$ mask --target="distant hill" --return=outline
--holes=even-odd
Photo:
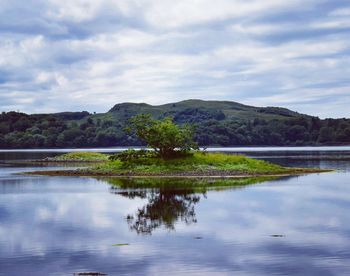
[[[106,113],[92,114],[85,111],[81,112],[68,112],[49,114],[34,114],[30,115],[14,112],[3,112],[0,116],[0,148],[46,148],[79,147],[135,146],[143,144],[134,137],[127,135],[123,130],[129,118],[137,114],[148,113],[157,118],[172,117],[177,124],[183,124],[188,123],[196,126],[196,133],[195,138],[201,146],[238,146],[267,145],[271,146],[296,145],[331,145],[350,144],[350,119],[328,119],[322,120],[316,117],[298,113],[284,108],[274,107],[254,107],[228,101],[215,101],[188,100],[179,102],[155,106],[143,103],[125,103],[117,104]]]
[[[234,102],[226,101],[214,101],[192,100],[188,100],[179,102],[155,106],[142,103],[141,104],[131,103],[124,103],[115,105],[109,112],[114,113],[115,116],[134,115],[142,113],[150,113],[156,117],[171,116],[177,121],[177,118],[181,118],[186,122],[188,122],[190,116],[198,115],[202,114],[204,118],[223,120],[225,119],[230,120],[234,119],[243,120],[259,118],[263,118],[268,120],[275,119],[280,119],[283,117],[296,117],[302,115],[284,108],[272,107],[259,108],[257,107],[249,106]]]

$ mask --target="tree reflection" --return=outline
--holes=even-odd
[[[163,225],[166,229],[173,230],[174,228],[174,224],[177,220],[181,220],[187,224],[196,223],[197,221],[194,208],[194,205],[200,201],[200,195],[193,194],[193,190],[178,190],[160,189],[159,192],[152,192],[147,195],[148,203],[137,211],[135,215],[127,215],[127,221],[131,230],[134,230],[138,233],[150,234],[153,230],[162,226]]]
[[[148,200],[146,204],[138,209],[136,213],[127,215],[126,219],[130,229],[140,234],[151,234],[154,230],[163,226],[169,230],[174,230],[177,221],[181,221],[187,224],[197,223],[195,209],[195,205],[200,202],[201,197],[205,197],[208,189],[213,189],[220,190],[226,188],[239,188],[249,184],[252,184],[263,181],[269,180],[272,178],[251,178],[235,180],[211,180],[177,179],[130,179],[122,178],[120,179],[106,179],[111,185],[110,192],[125,197],[132,199],[139,198]]]

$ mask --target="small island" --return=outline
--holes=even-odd
[[[131,149],[112,155],[88,152],[76,152],[64,154],[53,158],[48,158],[41,161],[44,162],[62,162],[93,163],[84,168],[69,170],[40,171],[32,172],[29,174],[71,176],[104,176],[127,177],[231,177],[239,178],[244,177],[267,176],[282,176],[324,172],[328,170],[297,168],[290,168],[284,167],[264,161],[251,158],[241,155],[237,155],[218,153],[209,153],[204,151],[200,151],[198,146],[193,140],[193,127],[189,125],[178,126],[174,124],[170,117],[162,120],[155,120],[148,114],[142,114],[134,117],[130,119],[129,126],[127,130],[131,135],[136,135],[142,140],[146,142],[149,149],[143,149],[137,150]]]

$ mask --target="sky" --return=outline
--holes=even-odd
[[[157,105],[186,99],[227,100],[255,106],[279,106],[323,118],[350,117],[350,0],[342,0],[141,0],[0,0],[0,111],[12,110],[33,113],[72,111],[106,112],[115,104],[123,102],[144,102]]]

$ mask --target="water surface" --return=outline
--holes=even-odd
[[[0,152],[0,226],[0,275],[72,275],[76,272],[91,271],[105,272],[109,275],[180,275],[346,275],[350,275],[350,148],[332,148],[314,150],[300,148],[258,149],[254,150],[230,149],[229,152],[237,152],[285,165],[339,169],[334,173],[324,173],[278,179],[228,185],[219,185],[214,182],[204,186],[197,183],[165,182],[155,183],[151,189],[144,188],[144,183],[111,179],[100,179],[73,177],[54,177],[15,175],[16,172],[41,169],[52,169],[48,167],[32,167],[8,164],[9,160],[31,159],[53,156],[59,153],[51,151]]]

